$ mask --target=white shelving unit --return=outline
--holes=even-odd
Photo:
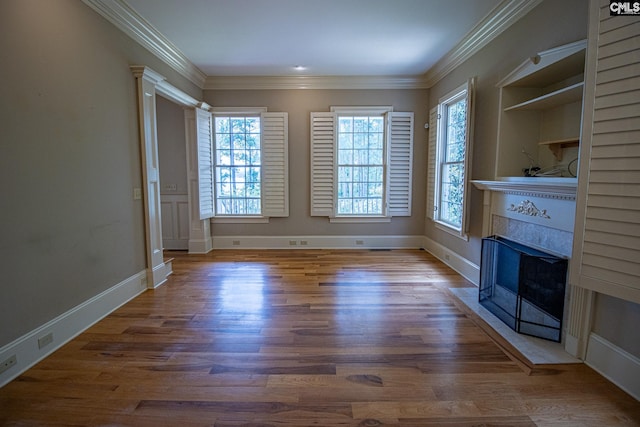
[[[500,102],[496,167],[496,180],[508,177],[524,177],[524,169],[540,166],[542,172],[553,172],[555,177],[575,178],[575,170],[568,166],[578,157],[581,124],[586,42],[586,39],[542,52],[524,62],[497,84],[500,90]]]

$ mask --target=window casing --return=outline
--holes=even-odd
[[[385,185],[385,115],[367,116],[356,116],[349,114],[338,114],[338,133],[337,180],[338,184],[337,199],[337,216],[360,216],[375,215],[380,216],[384,215]]]
[[[393,112],[391,107],[332,107],[330,112],[311,113],[311,216],[328,216],[333,222],[354,221],[360,222],[389,221],[392,216],[411,216],[411,189],[413,133],[413,113]]]
[[[197,156],[200,214],[200,219],[211,218],[218,222],[267,222],[269,217],[288,217],[288,113],[268,113],[265,108],[217,108],[211,113],[200,111],[197,127]]]
[[[468,184],[470,173],[470,165],[473,107],[473,95],[474,81],[473,79],[440,99],[438,106],[431,111],[430,118],[430,128],[429,135],[430,141],[429,154],[428,191],[427,200],[429,205],[427,209],[430,218],[441,228],[466,239]]]
[[[216,215],[230,215],[234,216],[245,215],[262,215],[261,198],[261,129],[259,116],[245,116],[222,115],[214,114],[215,171]]]

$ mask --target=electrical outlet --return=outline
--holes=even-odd
[[[233,246],[239,246],[240,244],[240,240],[233,240],[232,243]]]
[[[364,245],[364,241],[362,240],[356,240],[355,243],[357,245]]]
[[[0,374],[4,372],[17,364],[17,359],[16,355],[12,355],[12,356],[0,363]]]
[[[53,335],[52,333],[48,333],[38,339],[38,345],[39,349],[41,349],[46,346],[52,343],[53,341]]]
[[[308,245],[308,241],[306,240],[301,240],[300,243],[301,246],[305,246]]]
[[[289,243],[290,246],[296,246],[297,244],[298,243],[294,240],[290,240]]]

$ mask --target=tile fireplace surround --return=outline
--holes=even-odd
[[[471,181],[478,188],[484,191],[483,214],[483,236],[497,235],[570,260],[572,251],[577,179],[569,178],[519,178],[515,177],[488,181]],[[577,307],[572,307],[572,286],[567,286],[563,324],[563,338],[561,346],[565,346],[565,331],[571,328],[572,322],[581,322],[581,314]]]

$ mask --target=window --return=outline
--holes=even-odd
[[[411,188],[413,133],[413,113],[392,112],[392,107],[332,107],[331,112],[311,113],[311,216],[327,216],[333,221],[375,221],[388,220],[393,216],[411,216]]]
[[[214,114],[199,109],[196,117],[197,141],[196,158],[199,190],[198,194],[200,210],[200,219],[213,218],[217,221],[264,222],[270,217],[288,217],[288,113],[267,113],[265,108],[214,109]]]
[[[214,114],[215,144],[215,175],[216,215],[262,215],[261,196],[261,128],[259,116],[231,116]]]
[[[338,174],[337,215],[383,215],[384,179],[384,116],[364,116],[338,115]]]
[[[429,137],[430,141],[429,152],[428,194],[427,198],[429,205],[427,211],[432,219],[444,229],[462,236],[466,236],[466,202],[468,190],[466,183],[470,172],[471,120],[473,107],[472,102],[472,96],[474,80],[470,81],[439,100],[438,106],[431,111]]]

